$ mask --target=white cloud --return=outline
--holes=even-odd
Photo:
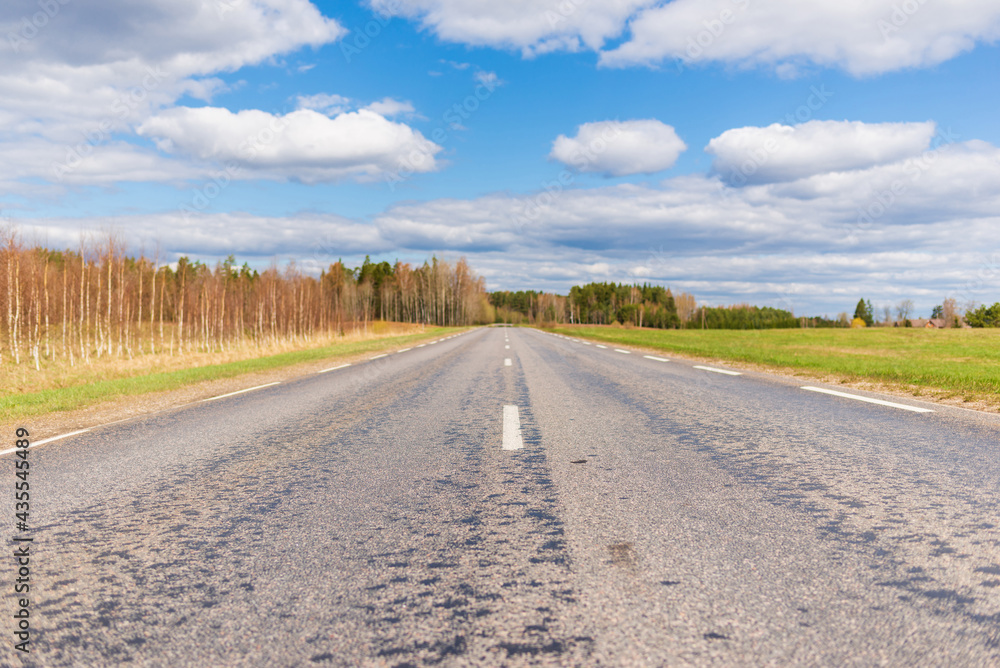
[[[407,101],[398,101],[388,97],[378,101],[374,102],[363,108],[381,116],[390,117],[401,115],[411,115],[415,113],[415,109],[411,103]]]
[[[495,72],[477,71],[473,77],[476,82],[484,86],[491,91],[500,86],[504,83]]]
[[[636,9],[655,4],[656,0],[555,0],[544,2],[533,0],[506,0],[502,2],[484,2],[480,0],[371,0],[372,9],[388,14],[404,16],[416,20],[446,41],[483,46],[520,49],[527,56],[559,50],[599,49],[606,40],[620,34],[628,18]]]
[[[845,69],[855,75],[869,75],[911,67],[925,67],[940,63],[974,47],[977,42],[991,42],[1000,37],[1000,6],[992,0],[955,0],[945,3],[923,1],[899,2],[892,0],[735,0],[676,0],[640,11],[629,23],[630,38],[617,48],[602,54],[601,63],[608,66],[643,65],[670,59],[773,66],[785,73],[793,73],[801,62]]]
[[[167,110],[143,123],[138,129],[139,134],[153,139],[161,150],[215,163],[234,163],[255,177],[298,180],[309,183],[352,178],[370,180],[392,172],[404,163],[417,173],[436,169],[435,154],[442,149],[408,126],[390,121],[368,109],[345,113],[332,118],[305,108],[285,115],[274,115],[258,110],[247,110],[235,113],[223,108],[192,108],[180,107]]]
[[[338,39],[346,32],[335,20],[324,17],[308,0],[156,0],[138,3],[122,0],[107,0],[99,3],[55,2],[46,23],[31,30],[23,26],[22,15],[32,17],[42,5],[0,2],[0,33],[3,37],[3,66],[0,70],[0,154],[24,153],[27,147],[33,152],[28,160],[0,168],[0,179],[40,178],[63,184],[107,184],[144,179],[180,178],[199,175],[198,167],[168,160],[138,145],[130,145],[136,126],[185,95],[207,101],[227,87],[215,74],[261,63],[306,47],[318,47]]]
[[[266,259],[276,255],[296,258],[301,266],[324,266],[338,256],[369,253],[415,257],[465,255],[493,289],[545,289],[565,292],[571,285],[592,280],[652,281],[687,291],[712,304],[745,302],[776,305],[807,315],[851,310],[861,296],[880,304],[912,298],[924,315],[945,297],[996,301],[995,278],[1000,270],[1000,255],[994,252],[1000,220],[1000,148],[980,141],[945,144],[912,157],[863,169],[815,174],[798,180],[729,188],[713,177],[685,176],[669,179],[657,187],[626,184],[600,188],[483,196],[472,199],[444,199],[393,205],[367,222],[307,213],[284,217],[262,217],[245,214],[168,214],[109,219],[31,221],[40,232],[47,231],[53,244],[75,245],[77,231],[116,225],[128,231],[136,245],[145,240],[147,248],[169,229],[165,250],[214,259],[233,253]],[[231,229],[246,230],[234,239]]]
[[[625,36],[625,42],[601,54],[601,63],[610,66],[651,65],[673,58],[691,62],[713,61],[747,66],[766,65],[785,75],[793,74],[804,64],[842,68],[856,75],[869,75],[911,67],[925,67],[940,63],[974,47],[978,43],[1000,39],[1000,7],[995,0],[952,0],[948,2],[881,0],[704,0],[553,0],[541,3],[536,0],[511,0],[487,3],[481,0],[370,0],[375,10],[416,20],[443,40],[470,45],[519,49],[526,57],[554,51],[601,50],[608,41]]]
[[[795,126],[773,124],[767,127],[747,127],[728,130],[710,141],[705,150],[714,156],[713,169],[732,185],[792,181],[823,173],[862,169],[893,162],[918,155],[929,147],[936,131],[935,123],[868,123],[841,121],[812,121]]]
[[[99,3],[59,3],[59,12],[4,60],[0,89],[5,91],[0,107],[22,118],[41,118],[65,122],[112,119],[125,122],[143,116],[143,112],[168,104],[192,89],[205,93],[201,78],[215,73],[232,71],[307,47],[318,47],[338,39],[346,31],[335,21],[325,17],[307,0],[241,0],[237,2],[194,0],[153,0],[137,3],[126,0],[106,0]],[[28,5],[3,2],[0,6],[0,35],[19,34],[21,15]]]
[[[977,279],[986,265],[995,277],[998,259],[983,254],[996,247],[996,230],[1000,224],[1000,149],[983,141],[945,144],[911,156],[861,169],[820,173],[792,182],[780,182],[732,188],[711,177],[686,176],[669,179],[659,187],[629,185],[509,195],[496,193],[471,200],[452,199],[393,206],[373,220],[385,237],[406,248],[469,254],[472,265],[490,279],[492,288],[543,288],[564,291],[575,282],[594,280],[651,280],[687,290],[713,303],[756,302],[794,308],[798,313],[835,313],[852,307],[862,295],[877,301],[911,298],[928,309],[946,296],[993,301],[992,286]]]
[[[297,97],[297,105],[299,109],[309,109],[321,112],[328,115],[334,115],[342,113],[351,108],[352,102],[349,98],[335,94],[328,94],[323,93]]]
[[[654,119],[640,120],[592,122],[579,126],[574,137],[560,136],[555,140],[549,157],[559,161],[579,172],[603,173],[607,176],[618,176],[655,173],[672,167],[679,156],[687,147],[672,127]]]

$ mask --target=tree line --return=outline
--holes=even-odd
[[[16,230],[7,229],[0,240],[0,363],[32,363],[37,369],[43,360],[62,359],[74,364],[98,358],[129,358],[146,353],[211,352],[249,345],[261,347],[280,342],[304,342],[353,330],[367,330],[374,319],[445,326],[467,325],[494,319],[486,294],[485,281],[471,270],[464,258],[452,263],[433,258],[417,268],[407,263],[372,262],[368,257],[360,267],[350,268],[337,260],[317,277],[306,275],[293,263],[260,271],[238,264],[232,256],[212,266],[183,257],[168,266],[146,256],[129,256],[123,243],[111,234],[96,244],[83,239],[78,250],[55,250],[22,244]]]
[[[967,326],[976,328],[987,327],[1000,327],[1000,303],[996,303],[991,306],[977,305],[972,301],[961,307],[954,298],[947,298],[940,304],[934,306],[929,319],[939,321],[939,325],[949,328]],[[856,306],[851,324],[858,326],[872,327],[877,325],[911,327],[915,309],[912,300],[905,299],[894,305],[884,305],[878,308],[873,308],[871,301],[861,298]],[[839,316],[842,321],[847,321],[847,313],[843,313]]]
[[[573,286],[567,296],[534,291],[498,291],[490,293],[489,300],[494,309],[496,322],[543,324],[627,324],[635,326],[668,329],[757,329],[842,326],[838,321],[824,318],[799,318],[787,310],[743,304],[716,307],[698,306],[694,296],[683,292],[676,295],[667,287],[645,284],[592,283],[581,286]]]

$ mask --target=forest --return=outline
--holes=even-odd
[[[786,310],[742,304],[714,307],[698,306],[694,296],[683,292],[675,296],[669,288],[647,284],[633,285],[610,283],[589,283],[582,286],[573,286],[567,297],[534,291],[492,292],[489,297],[497,322],[544,324],[617,324],[664,329],[761,329],[842,326],[837,321],[820,318],[800,318]]]
[[[279,341],[308,342],[316,338],[367,329],[374,319],[455,327],[494,320],[483,279],[474,273],[463,258],[452,264],[433,257],[418,268],[406,263],[371,262],[367,257],[361,267],[349,268],[338,260],[317,277],[306,275],[293,264],[257,271],[231,257],[212,266],[184,257],[169,265],[147,257],[127,255],[125,245],[111,233],[98,242],[83,240],[76,250],[54,250],[22,244],[15,230],[6,230],[0,242],[0,363],[30,364],[38,368],[43,361],[59,359],[72,365],[96,358],[129,358],[146,353],[209,352],[247,346],[266,346]]]

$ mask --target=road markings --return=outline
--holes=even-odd
[[[607,349],[607,346],[602,345],[600,344],[596,344],[596,347],[603,349]]]
[[[403,353],[412,350],[412,348],[405,348],[398,351],[396,352],[399,353]]]
[[[344,368],[351,366],[349,363],[347,364],[342,364],[342,365],[326,369],[320,371],[317,373],[325,373],[336,370]]]
[[[693,368],[718,373],[735,376],[739,376],[743,373],[728,370],[711,367],[703,366],[693,366]]]
[[[280,384],[280,381],[276,381],[271,383],[266,384],[237,391],[217,396],[201,400],[203,402],[213,401],[219,399],[236,395],[256,390],[275,385]]]
[[[801,388],[803,390],[822,393],[831,395],[895,408],[922,413],[935,412],[931,409],[912,406],[872,398],[864,396],[856,395],[818,387],[805,386]]]
[[[627,350],[619,349],[614,349],[614,351],[619,353],[626,354],[631,354],[631,352]]]
[[[373,360],[374,360],[389,356],[388,355],[388,353],[384,353],[386,354],[382,354],[374,356],[371,358],[368,359]]]
[[[502,450],[517,450],[523,448],[523,441],[521,432],[518,407],[515,405],[505,405],[503,408],[503,423]]]
[[[510,347],[509,345],[505,345],[505,349],[508,349],[509,351]]]
[[[505,358],[504,362],[504,366],[512,366],[512,360],[509,358]]]
[[[644,355],[644,358],[660,362],[669,362],[669,360],[668,359],[650,355]]]
[[[439,342],[439,340],[437,340],[430,342],[429,345],[433,345]]]
[[[417,348],[424,347],[428,344],[420,344],[416,346]]]
[[[74,431],[57,436],[44,439],[31,443],[28,449],[36,447],[55,441],[90,431],[90,428],[83,429]],[[23,448],[14,448],[3,451],[0,451],[0,456],[10,454],[15,452],[19,449],[25,449]]]
[[[585,345],[593,345],[590,342],[584,341],[580,341]]]

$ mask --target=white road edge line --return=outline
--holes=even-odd
[[[669,360],[665,358],[649,355],[644,355],[644,358],[660,362],[669,362]]]
[[[739,376],[743,373],[723,369],[713,368],[715,367],[699,366],[697,365],[692,368],[718,373],[735,376]]]
[[[422,347],[424,347],[428,344],[419,344],[416,346],[417,348]]]
[[[918,407],[896,403],[873,398],[841,392],[823,388],[808,386],[803,386],[802,390],[817,392],[850,399],[906,410],[914,412],[923,413],[934,412],[933,409]]]
[[[344,364],[334,367],[322,370],[317,373],[325,373],[336,370],[344,368],[351,366],[349,363],[348,364]]]
[[[90,431],[90,428],[83,429],[74,431],[57,436],[44,439],[31,443],[27,449],[30,449],[36,447],[55,441]],[[15,452],[19,449],[26,449],[24,448],[14,448],[3,451],[0,451],[0,456],[10,454]]]
[[[627,350],[619,349],[614,349],[614,351],[619,353],[626,354],[631,354],[631,352]]]
[[[502,450],[517,450],[523,448],[523,441],[521,433],[518,407],[515,405],[505,405],[503,408],[503,423]]]
[[[596,347],[603,349],[607,349],[607,346],[602,345],[600,344],[596,344]]]
[[[505,358],[504,362],[504,366],[512,366],[512,360],[509,358]]]
[[[370,360],[374,360],[389,356],[388,355],[388,353],[384,353],[386,354],[382,354],[371,357]]]
[[[397,351],[397,353],[403,353],[412,350],[412,348],[405,348]]]
[[[505,349],[508,349],[509,351],[510,347],[509,345],[505,345]]]
[[[241,390],[205,399],[201,400],[201,402],[207,402],[248,392],[279,384],[281,384],[279,380],[274,382]]]

